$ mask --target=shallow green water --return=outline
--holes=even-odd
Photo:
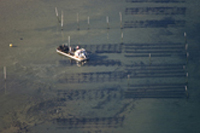
[[[32,133],[37,132],[55,132],[108,133],[112,132],[127,133],[137,132],[141,133],[152,132],[177,132],[197,132],[200,130],[198,125],[199,121],[199,76],[200,72],[198,68],[199,59],[199,29],[198,2],[194,1],[184,1],[177,3],[133,2],[123,1],[119,0],[115,1],[93,1],[89,0],[81,1],[76,0],[62,1],[48,1],[44,0],[38,1],[4,1],[0,1],[0,28],[0,47],[1,45],[0,54],[0,103],[1,107],[0,112],[0,132],[28,132]],[[82,66],[77,66],[76,62],[69,59],[56,53],[55,49],[62,43],[68,42],[68,35],[71,39],[70,42],[72,46],[80,45],[85,47],[90,53],[90,60]],[[162,8],[162,11],[157,11],[135,10],[134,15],[127,14],[126,9],[142,7],[143,10],[147,7],[173,7],[174,10]],[[64,13],[64,30],[60,30],[60,26],[54,12],[56,6],[60,16],[61,9]],[[129,21],[134,28],[126,27],[120,30],[119,12],[122,12],[124,27]],[[184,32],[187,32],[187,36],[188,50],[185,50]],[[77,30],[77,13],[79,13],[79,25],[80,30]],[[109,16],[109,29],[107,29],[106,16]],[[6,80],[5,82],[3,68],[6,65]],[[88,31],[87,17],[90,16],[90,23]],[[179,19],[185,22],[183,26],[180,26]],[[186,58],[186,52],[189,52],[189,59]],[[182,10],[177,11],[177,7],[181,7]],[[162,24],[157,20],[165,20]],[[173,19],[178,20],[172,25]],[[11,42],[14,47],[8,47]],[[188,71],[188,78],[185,76]],[[188,91],[184,91],[186,86]],[[123,32],[123,40],[121,37]]]

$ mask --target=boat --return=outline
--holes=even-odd
[[[56,50],[56,52],[60,54],[68,57],[75,60],[80,62],[87,61],[89,58],[88,54],[84,48],[79,48],[79,46],[75,47],[77,48],[72,49],[71,47],[67,46],[64,44],[62,45],[60,45]]]

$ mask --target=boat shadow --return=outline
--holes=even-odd
[[[108,58],[108,56],[102,56],[95,54],[90,54],[90,56],[89,60],[81,62],[78,62],[74,60],[69,58],[66,60],[59,60],[59,64],[63,66],[72,66],[77,65],[79,67],[86,65],[88,66],[93,65],[91,66],[96,66],[95,62],[98,61],[99,62],[104,60]]]

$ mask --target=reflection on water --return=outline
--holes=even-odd
[[[80,67],[87,63],[87,61],[78,62],[78,60],[76,63],[78,67]]]
[[[89,61],[83,62],[77,62],[73,60],[59,60],[59,63],[64,66],[72,66],[76,64],[76,65],[81,66],[113,66],[118,65],[116,66],[121,66],[122,64],[120,60],[104,60],[104,59],[102,60],[98,59],[100,60],[95,60],[91,58]]]
[[[163,18],[165,19],[157,20],[149,20],[141,21],[143,20],[139,21],[125,21],[124,26],[124,28],[164,28],[179,27],[184,27],[186,22],[187,21],[180,19],[182,20],[176,20],[173,18]]]

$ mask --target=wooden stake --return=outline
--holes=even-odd
[[[90,25],[89,27],[90,23],[90,17],[88,15],[88,30],[90,29]]]
[[[149,63],[151,66],[151,53],[149,53]]]
[[[187,36],[186,32],[184,32],[185,44],[187,44]]]
[[[109,17],[107,15],[106,19],[107,25],[107,29],[110,29],[109,24]]]
[[[4,66],[4,79],[6,82],[6,66]]]
[[[128,79],[128,86],[129,88],[129,83],[130,75],[127,75]]]
[[[62,10],[61,12],[61,30],[63,30],[64,17],[63,12]]]
[[[122,14],[123,13],[119,12],[120,22],[120,28],[123,29],[122,22]]]
[[[188,44],[185,44],[185,51],[189,50],[188,49]]]
[[[189,87],[185,86],[186,97],[187,99],[189,95],[188,94],[188,88]]]
[[[186,85],[188,82],[188,71],[186,74]]]
[[[80,30],[79,21],[79,14],[77,12],[77,30]]]
[[[6,94],[7,85],[6,84],[6,77],[7,79],[6,74],[6,67],[5,65],[3,69],[4,73],[4,78],[5,84],[4,82],[5,94]]]
[[[121,44],[123,44],[123,31],[121,29]]]
[[[55,13],[59,23],[60,23],[60,20],[59,19],[57,7],[55,7]]]
[[[183,66],[183,70],[187,69],[186,68],[184,64]]]
[[[187,86],[185,86],[185,91],[187,91]]]
[[[187,62],[188,64],[189,52],[186,53]]]
[[[68,44],[70,48],[70,36],[68,36]]]

